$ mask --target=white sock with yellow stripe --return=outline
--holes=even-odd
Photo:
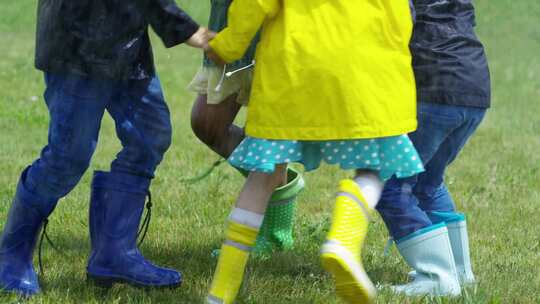
[[[229,217],[226,235],[226,239],[221,249],[217,266],[207,300],[207,303],[218,304],[226,304],[233,303],[240,288],[243,278],[244,272],[249,256],[250,251],[254,245],[261,225],[265,216],[238,208],[234,208]]]

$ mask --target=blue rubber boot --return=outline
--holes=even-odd
[[[25,188],[24,183],[27,170],[25,170],[22,175],[17,188],[15,197],[8,215],[0,241],[0,290],[7,292],[11,292],[26,296],[34,295],[40,292],[40,288],[37,275],[33,266],[33,252],[36,246],[39,234],[47,218],[54,209],[56,205],[56,200],[45,201],[41,198],[31,193]]]
[[[136,287],[160,288],[164,287],[169,288],[178,287],[182,282],[182,275],[175,270],[158,267],[152,264],[143,257],[137,246],[138,231],[151,179],[120,173],[98,172],[94,173],[90,206],[90,232],[92,249],[87,268],[87,278],[92,282],[101,287],[110,287],[115,283],[126,283]],[[151,201],[146,206],[151,211]]]

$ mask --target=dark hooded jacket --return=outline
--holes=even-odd
[[[485,108],[490,107],[490,76],[486,57],[483,46],[474,32],[475,20],[474,8],[471,0],[413,0],[416,17],[412,40],[410,45],[413,57],[413,65],[415,73],[417,87],[418,101],[452,105]]]
[[[39,0],[38,9],[35,64],[38,69],[48,72],[63,73],[73,73],[95,77],[102,77],[114,79],[142,79],[150,77],[154,74],[154,67],[152,51],[148,34],[149,24],[167,47],[172,47],[185,41],[195,33],[199,26],[171,0]]]

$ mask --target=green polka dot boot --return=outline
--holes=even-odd
[[[294,243],[293,234],[293,227],[296,208],[296,199],[298,195],[304,188],[304,181],[301,174],[289,166],[288,171],[288,183],[280,188],[276,189],[271,198],[267,209],[263,223],[261,227],[253,250],[255,254],[262,255],[271,253],[274,249],[281,250],[288,250],[292,248]],[[212,253],[213,257],[219,257],[219,249],[215,249]],[[249,172],[236,168],[242,175],[247,176]]]
[[[293,234],[293,229],[296,206],[296,199],[298,195],[304,188],[304,181],[301,175],[294,168],[288,167],[288,183],[280,188],[276,189],[271,198],[266,212],[265,217],[258,236],[254,250],[255,254],[266,254],[275,249],[280,250],[288,250],[292,248],[294,243]]]

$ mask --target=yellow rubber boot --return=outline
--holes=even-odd
[[[256,238],[258,234],[258,229],[231,221],[230,220],[226,235],[226,242],[222,245],[216,270],[214,276],[209,294],[207,298],[207,303],[218,304],[226,304],[233,303],[237,295],[242,283],[245,269],[249,256],[251,250],[255,243]]]
[[[334,276],[335,280],[337,294],[348,303],[371,303],[376,295],[376,290],[364,269],[361,260],[361,249],[366,236],[369,222],[369,216],[373,210],[371,210],[363,197],[359,187],[353,180],[344,180],[340,182],[339,192],[336,199],[331,228],[327,236],[327,239],[321,250],[321,261],[324,268]]]

